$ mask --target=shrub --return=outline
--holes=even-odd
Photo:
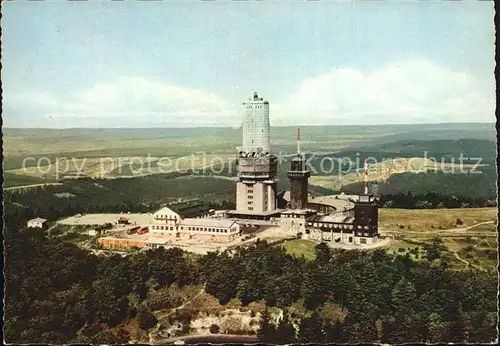
[[[150,310],[145,307],[145,306],[141,305],[137,310],[137,318],[139,323],[139,327],[142,329],[146,330],[151,328],[157,324],[157,318],[152,314]]]
[[[463,225],[463,223],[464,223],[462,219],[458,218],[457,217],[456,224],[457,225]]]
[[[399,249],[398,247],[398,252],[405,252],[405,249],[400,247]]]
[[[214,324],[212,324],[209,329],[210,333],[214,334],[218,334],[220,331],[220,327],[218,325]]]
[[[404,225],[399,225],[399,229],[404,229]]]
[[[469,245],[463,249],[465,250],[463,251],[470,252],[474,250],[474,247],[471,245]]]

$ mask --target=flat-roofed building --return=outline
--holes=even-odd
[[[189,218],[181,220],[177,225],[169,224],[154,224],[150,225],[150,233],[156,237],[180,240],[197,240],[209,242],[220,243],[230,242],[240,235],[240,225],[233,220],[216,218]]]
[[[37,218],[27,221],[27,227],[30,228],[43,228],[47,220],[42,218],[37,217]]]
[[[153,248],[157,248],[168,245],[171,240],[152,237],[141,238],[135,237],[129,236],[131,237],[102,237],[97,240],[98,244],[105,248],[120,248],[135,247],[142,248],[146,247]]]

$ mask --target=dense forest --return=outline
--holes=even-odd
[[[173,173],[173,174],[124,179],[89,179],[65,180],[62,185],[48,186],[15,190],[4,191],[5,223],[11,227],[21,227],[26,220],[37,216],[46,218],[50,221],[80,213],[150,212],[158,209],[163,205],[175,202],[179,199],[189,200],[197,199],[207,204],[222,205],[231,204],[234,197],[234,184],[230,181],[206,177],[191,177],[187,174]]]
[[[324,243],[316,246],[316,260],[309,261],[287,255],[282,248],[269,246],[266,242],[258,242],[249,248],[197,257],[189,257],[179,249],[165,249],[150,250],[123,258],[119,256],[98,257],[70,243],[45,238],[43,232],[9,230],[5,232],[6,257],[5,276],[6,282],[4,335],[7,343],[127,343],[130,337],[120,324],[129,318],[137,318],[142,329],[154,327],[156,320],[144,300],[156,289],[173,285],[206,284],[206,291],[219,299],[223,304],[236,297],[244,304],[264,300],[267,307],[276,306],[284,310],[283,318],[276,327],[271,321],[269,311],[263,313],[258,338],[265,343],[312,342],[358,343],[365,342],[399,343],[404,342],[490,342],[496,338],[496,311],[497,273],[450,270],[444,258],[440,259],[440,244],[438,240],[428,246],[426,261],[415,262],[407,255],[390,256],[383,250],[360,252],[329,249]],[[347,314],[344,319],[318,314],[326,304],[335,304]],[[299,299],[303,299],[305,308],[312,313],[298,321],[289,306]]]

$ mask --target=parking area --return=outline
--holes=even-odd
[[[110,223],[114,225],[118,225],[118,220],[121,218],[126,218],[129,220],[129,224],[124,226],[126,228],[132,225],[146,226],[153,221],[153,213],[121,214],[115,213],[117,214],[89,214],[77,215],[58,221],[58,223],[68,225],[104,225]]]

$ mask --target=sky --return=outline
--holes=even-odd
[[[495,106],[493,1],[432,2],[401,1],[395,2],[291,2],[271,1],[249,2],[234,1],[180,2],[42,1],[36,2],[18,0],[2,3],[2,52],[3,126],[60,128],[79,127],[154,127],[239,126],[243,114],[242,103],[256,91],[270,103],[270,125],[319,125],[402,124],[456,122],[495,122]]]

